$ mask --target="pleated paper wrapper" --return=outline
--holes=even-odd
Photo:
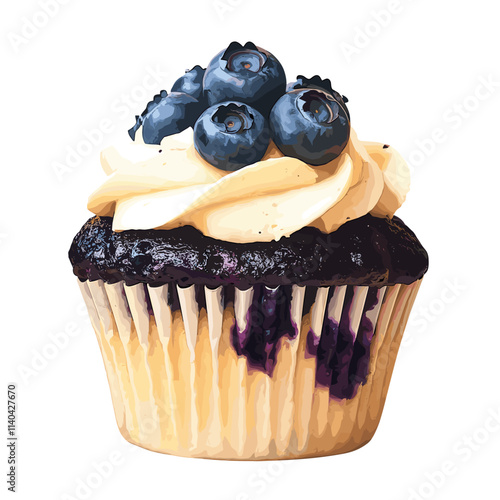
[[[287,286],[288,311],[293,329],[274,344],[267,367],[256,367],[234,342],[252,320],[249,314],[257,288],[270,296],[277,291],[260,286],[243,290],[221,286],[214,289],[197,285],[184,288],[171,283],[163,286],[111,284],[98,280],[79,283],[98,340],[107,374],[117,423],[121,433],[129,442],[154,451],[182,456],[240,460],[291,459],[344,453],[361,447],[372,438],[381,416],[402,335],[421,280],[409,285],[396,285],[379,288],[363,286],[313,287]],[[246,337],[247,350],[258,340]],[[172,301],[173,292],[176,296],[176,307]],[[306,304],[305,296],[313,298]]]

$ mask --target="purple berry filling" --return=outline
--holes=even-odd
[[[231,333],[233,345],[238,355],[245,355],[249,367],[265,371],[268,375],[272,375],[275,366],[278,343],[283,336],[294,338],[298,333],[292,320],[290,311],[291,301],[291,287],[281,287],[273,290],[261,285],[255,285],[252,302],[246,316],[246,324],[243,328],[235,322]]]

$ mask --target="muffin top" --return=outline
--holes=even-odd
[[[112,218],[97,216],[89,220],[74,238],[69,254],[75,274],[83,281],[101,279],[109,283],[124,281],[128,285],[143,283],[157,286],[172,282],[185,286],[196,284],[212,287],[223,285],[234,285],[243,290],[258,283],[272,287],[294,284],[316,286],[345,285],[387,286],[399,283],[409,284],[422,277],[427,269],[428,259],[426,252],[412,231],[396,215],[391,219],[366,215],[342,225],[336,232],[325,234],[316,228],[306,227],[279,241],[238,244],[207,237],[190,225],[168,230],[129,230],[118,232],[112,231]]]

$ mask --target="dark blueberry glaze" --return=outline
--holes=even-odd
[[[347,223],[331,234],[325,234],[314,228],[306,227],[279,241],[237,244],[206,237],[193,227],[187,226],[169,230],[130,230],[119,232],[112,232],[112,219],[108,217],[94,217],[85,223],[73,240],[69,253],[74,273],[81,281],[101,279],[110,283],[124,280],[127,285],[146,283],[156,287],[173,281],[183,287],[193,284],[215,287],[222,285],[234,285],[243,290],[260,283],[272,288],[282,285],[298,284],[312,286],[351,285],[381,286],[412,283],[423,276],[428,266],[428,255],[412,231],[398,218],[379,218],[366,215]]]
[[[367,295],[364,309],[357,335],[353,348],[353,352],[349,367],[349,383],[344,392],[346,398],[350,398],[354,397],[359,386],[365,384],[369,371],[370,349],[374,333],[374,326],[370,320],[366,315],[367,312],[375,308],[378,303],[377,294],[377,290],[373,288],[369,288]],[[330,393],[334,396],[339,397],[331,390]]]
[[[316,384],[328,387],[331,385],[332,374],[335,369],[336,352],[335,350],[338,344],[339,326],[337,322],[330,318],[325,317],[320,338],[316,348],[317,365],[316,374]],[[312,335],[312,331],[308,331],[308,340]]]
[[[317,362],[316,371],[316,385],[329,388],[330,396],[338,400],[351,399],[355,396],[360,385],[365,384],[369,373],[370,348],[374,333],[374,326],[365,314],[374,308],[378,303],[376,287],[369,287],[357,335],[352,331],[348,315],[351,307],[354,294],[354,287],[347,287],[345,296],[340,324],[328,316],[327,310],[325,314],[321,334],[319,338],[310,330],[307,335],[306,342],[306,357],[315,357]],[[327,304],[331,299],[335,288],[330,287]]]
[[[294,338],[298,332],[291,318],[290,308],[291,304],[291,287],[281,287],[274,289],[269,289],[263,285],[256,285],[254,289],[252,303],[247,314],[245,327],[241,328],[235,321],[231,334],[233,345],[238,355],[244,355],[250,368],[261,370],[272,376],[276,361],[278,343],[283,336]]]
[[[348,315],[350,309],[352,305],[352,301],[354,294],[354,289],[348,286],[344,301],[344,305],[340,322],[338,329],[338,333],[333,363],[332,378],[330,384],[330,393],[340,399],[344,397],[344,393],[349,390],[349,368],[353,353],[356,334],[352,331]]]

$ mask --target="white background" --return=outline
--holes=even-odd
[[[50,18],[43,14],[40,1],[9,2],[1,17],[1,112],[2,162],[0,238],[2,329],[2,429],[6,428],[6,383],[18,383],[19,463],[18,498],[67,499],[85,497],[81,482],[92,482],[87,498],[221,499],[322,498],[403,500],[425,498],[448,499],[499,498],[500,429],[498,285],[498,238],[500,86],[498,11],[491,0],[469,2],[420,0],[334,1],[298,1],[240,0],[167,2],[67,1],[52,8]],[[98,162],[99,150],[121,138],[155,92],[169,87],[186,68],[206,63],[232,40],[252,41],[277,55],[291,80],[299,73],[331,78],[334,88],[348,96],[353,125],[361,139],[390,143],[410,161],[413,171],[411,192],[399,214],[416,233],[430,254],[430,270],[419,293],[399,356],[382,421],[373,442],[355,453],[327,458],[273,463],[242,463],[186,459],[153,453],[130,445],[122,439],[115,424],[108,388],[95,336],[82,310],[82,301],[66,255],[73,236],[89,215],[85,209],[87,196],[104,178]],[[78,164],[57,175],[57,163],[65,164],[69,148],[84,147],[85,134],[103,125],[109,125]],[[96,476],[95,464],[112,459],[116,462],[109,477]],[[151,90],[143,89],[151,70],[160,75]],[[6,472],[6,447],[2,446],[1,470]],[[55,335],[66,340],[62,348],[53,347]],[[2,478],[2,499],[7,486]]]

